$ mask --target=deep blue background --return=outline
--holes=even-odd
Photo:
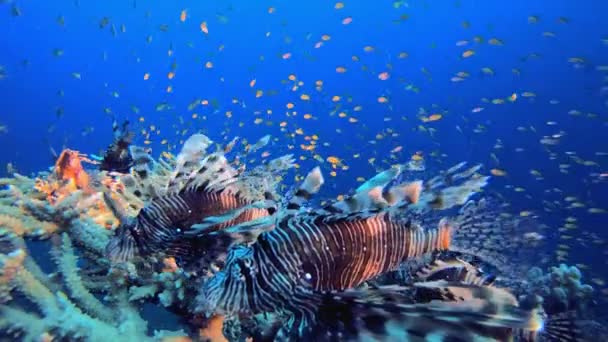
[[[141,143],[145,140],[140,132],[154,124],[162,133],[150,136],[155,155],[167,148],[159,143],[164,139],[178,146],[183,128],[186,136],[201,130],[218,142],[238,135],[252,142],[267,133],[278,139],[267,149],[275,156],[288,151],[287,144],[295,145],[292,153],[305,156],[300,173],[319,163],[299,147],[306,135],[318,134],[320,147],[316,151],[323,159],[331,155],[343,158],[350,169],[330,178],[330,164],[321,164],[328,179],[327,196],[346,192],[356,184],[355,177],[368,177],[389,164],[408,160],[415,151],[422,151],[431,170],[442,169],[462,160],[485,163],[485,174],[494,167],[507,171],[506,177],[494,177],[492,187],[514,205],[513,213],[529,209],[550,227],[548,234],[558,243],[558,228],[567,216],[578,217],[580,229],[569,234],[576,238],[562,241],[576,250],[570,262],[591,265],[595,277],[606,277],[604,244],[592,245],[590,232],[606,238],[608,214],[588,215],[587,207],[608,209],[608,185],[598,174],[608,171],[608,157],[595,154],[608,151],[607,132],[607,72],[597,69],[608,64],[607,1],[464,1],[411,1],[396,8],[392,1],[344,1],[345,9],[336,10],[330,1],[70,1],[9,1],[0,5],[0,64],[6,68],[7,77],[0,81],[0,125],[7,125],[8,133],[0,134],[2,175],[10,161],[25,175],[48,167],[52,162],[49,145],[58,152],[65,146],[87,153],[99,153],[111,141],[111,117],[103,112],[106,107],[119,119],[130,119]],[[424,124],[417,116],[419,108],[444,115],[440,121]],[[200,119],[192,119],[187,105],[198,98],[217,104],[195,108]],[[564,132],[559,145],[547,147],[539,143],[542,136]],[[506,98],[513,93],[519,94],[517,101],[498,105],[484,103],[482,99]],[[587,208],[567,209],[566,196],[576,196]],[[305,134],[287,138],[278,126],[284,120],[290,133],[301,127]],[[358,118],[356,125],[330,113],[337,109]],[[368,142],[390,127],[399,137],[388,136],[374,144]],[[304,83],[296,92],[291,91],[294,82],[283,83],[291,73]],[[404,148],[398,158],[383,162],[391,149],[400,145]],[[598,165],[584,166],[574,162],[569,151]],[[449,80],[462,70],[471,74],[464,82],[454,83]],[[294,102],[298,117],[286,117],[286,103]],[[313,47],[325,33],[331,37],[319,50]],[[529,173],[531,168],[541,171],[545,179],[538,181]],[[494,37],[504,41],[504,46],[488,45],[487,40]],[[492,77],[481,74],[481,67],[491,67],[496,74]],[[272,126],[253,124],[257,117],[274,122]],[[432,136],[417,129],[418,125],[438,130]],[[164,101],[174,108],[160,112],[154,109]],[[390,80],[378,80],[377,73],[390,70]],[[567,59],[580,56],[585,62],[577,67]],[[550,201],[554,212],[545,214],[543,200]],[[571,164],[568,174],[559,173],[559,164]],[[203,34],[198,25],[206,20],[210,35]],[[390,98],[389,104],[379,104],[376,99],[383,94]],[[188,19],[183,24],[179,19],[182,9],[188,9]],[[463,60],[461,53],[474,48],[475,55]],[[177,64],[173,81],[166,78],[173,64]],[[325,82],[321,92],[314,90],[316,79]],[[110,17],[110,24],[100,30],[101,18]],[[405,90],[408,83],[420,88],[418,93]],[[447,154],[445,158],[431,158],[431,151]],[[528,16],[539,16],[538,24],[528,23]],[[309,103],[298,99],[302,93],[311,95]],[[536,98],[523,98],[522,92],[535,92]],[[340,24],[347,15],[353,18],[351,25]],[[53,49],[63,49],[63,57],[54,57]],[[497,166],[489,156],[494,152],[501,162]],[[470,112],[477,105],[486,109],[478,114]],[[459,40],[469,40],[467,47],[455,46]],[[330,99],[340,94],[339,109]],[[335,73],[338,66],[347,67],[346,74]],[[506,185],[527,189],[518,194]],[[303,120],[302,114],[312,113],[314,120]],[[55,114],[59,106],[65,111],[61,119]],[[56,23],[59,16],[65,17],[65,27]],[[480,124],[486,128],[481,134],[473,132]],[[293,55],[287,61],[280,57],[287,51]],[[163,23],[170,27],[167,33],[158,29]],[[567,114],[571,110],[583,112],[579,117]],[[255,98],[257,89],[264,90],[265,96]],[[208,60],[215,64],[211,70],[203,66]],[[74,71],[83,75],[80,81],[71,76]],[[398,59],[401,51],[409,53],[409,58]],[[474,43],[474,36],[483,37],[484,43]],[[374,52],[364,52],[364,46],[374,46]],[[356,105],[364,106],[362,112],[352,112]],[[14,5],[23,15],[12,16]],[[258,81],[253,90],[248,84],[254,78]],[[233,111],[232,119],[226,119],[225,111]],[[493,148],[499,138],[504,148]],[[559,23],[559,17],[567,17],[568,23]],[[377,157],[375,167],[366,161]],[[132,105],[140,109],[139,115],[132,112]],[[395,23],[404,13],[408,19]],[[150,73],[150,80],[144,81],[143,74]],[[542,36],[549,30],[555,37]],[[171,84],[174,93],[164,91]],[[95,130],[83,136],[89,126]]]

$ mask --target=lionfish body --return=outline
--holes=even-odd
[[[125,121],[121,126],[115,120],[112,127],[114,139],[111,145],[106,150],[100,165],[100,169],[107,171],[114,171],[122,173],[127,173],[133,164],[133,158],[130,152],[130,146],[134,137],[134,134],[128,130],[129,121]]]
[[[377,298],[358,298],[363,293],[355,294],[356,300],[344,293],[381,274],[395,269],[404,261],[427,253],[450,250],[453,240],[454,229],[447,220],[441,220],[437,228],[425,229],[398,218],[395,213],[411,207],[419,209],[423,207],[446,208],[463,204],[474,193],[486,184],[486,176],[466,180],[463,184],[437,191],[435,183],[425,186],[420,182],[399,185],[386,190],[385,186],[398,174],[400,170],[388,170],[371,179],[359,188],[354,196],[332,204],[320,210],[301,210],[302,203],[318,190],[323,181],[319,169],[314,169],[306,178],[293,200],[274,222],[268,223],[273,229],[260,234],[256,242],[250,246],[236,246],[228,255],[225,268],[204,284],[198,298],[200,310],[208,313],[249,314],[272,311],[290,312],[292,318],[279,333],[280,338],[333,336],[338,339],[347,335],[331,335],[351,325],[354,330],[378,330],[378,327],[367,326],[355,316],[372,316],[374,320],[398,321],[410,336],[421,335],[422,339],[429,334],[441,332],[447,337],[454,337],[461,332],[454,327],[457,316],[471,320],[471,338],[501,336],[512,327],[528,327],[529,317],[515,309],[513,303],[504,303],[504,296],[497,296],[496,300],[484,298],[488,305],[481,308],[487,316],[477,315],[471,307],[434,307],[396,304],[392,311],[381,311]],[[349,302],[362,304],[331,319],[334,323],[323,322],[322,310],[340,310]],[[470,178],[478,167],[456,174],[461,165],[447,172],[451,179]],[[514,310],[505,310],[505,320],[499,324],[492,320],[503,311],[496,312],[499,303]],[[451,297],[460,297],[465,292],[473,299],[473,289],[454,288],[462,293]],[[433,321],[435,310],[444,310],[442,319]],[[448,291],[442,285],[436,285],[436,292]],[[375,337],[387,337],[386,330]],[[424,325],[415,330],[416,324],[425,321]],[[520,314],[521,319],[506,319]],[[501,331],[492,330],[495,322]]]
[[[135,218],[126,218],[114,237],[107,246],[107,254],[113,261],[125,261],[137,256],[143,256],[159,252],[167,256],[176,256],[180,258],[197,257],[216,242],[198,234],[197,224],[213,221],[207,227],[207,231],[213,231],[255,220],[272,214],[274,209],[270,200],[273,196],[274,182],[266,178],[272,178],[270,171],[266,173],[256,172],[242,173],[232,168],[221,152],[205,155],[204,151],[211,141],[201,135],[194,135],[185,144],[177,160],[176,170],[164,189],[155,191],[156,195],[143,207]],[[290,157],[286,156],[276,160],[269,170],[280,171],[291,166]]]

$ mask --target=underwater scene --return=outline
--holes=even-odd
[[[0,337],[0,341],[248,341],[529,341],[608,341],[608,1],[360,0],[215,0],[201,1],[103,0],[0,0]]]

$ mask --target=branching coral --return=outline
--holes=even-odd
[[[18,175],[0,180],[0,206],[0,331],[24,340],[81,339],[94,341],[121,340],[159,340],[168,335],[172,341],[184,336],[183,332],[153,336],[148,335],[147,323],[138,313],[139,303],[129,300],[129,288],[133,283],[124,279],[124,273],[112,269],[104,257],[105,247],[114,228],[120,223],[105,202],[103,196],[104,191],[119,200],[124,199],[125,210],[135,211],[144,204],[131,200],[136,197],[121,184],[120,177],[103,172],[86,171],[81,164],[85,157],[75,151],[64,151],[52,172],[40,173],[33,178]],[[48,275],[32,258],[24,240],[44,240],[52,242],[51,254],[57,271]],[[159,271],[150,273],[159,278],[158,282],[176,288],[172,278]],[[156,287],[169,298],[177,295],[161,286]]]
[[[27,252],[24,246],[2,255],[2,273],[0,277],[4,286],[11,286],[26,298],[27,302],[13,300],[0,307],[0,327],[28,341],[40,340],[42,336],[49,335],[54,337],[83,338],[93,341],[126,338],[143,341],[151,339],[146,336],[147,327],[145,322],[121,297],[120,292],[114,293],[114,303],[100,301],[83,285],[72,244],[67,234],[63,234],[53,253],[62,282],[56,281],[49,285],[50,278],[42,279],[35,275],[36,269],[32,269],[24,262]],[[36,313],[30,311],[28,303],[36,305]],[[20,238],[15,236],[13,245],[16,247]],[[56,292],[53,288],[60,288]]]

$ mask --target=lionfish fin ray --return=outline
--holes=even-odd
[[[167,185],[167,193],[175,193],[180,192],[196,171],[202,167],[207,153],[207,149],[213,142],[206,136],[202,134],[194,134],[185,141],[179,153],[176,158],[174,170]]]
[[[319,191],[324,182],[323,176],[319,167],[314,167],[307,175],[304,180],[295,193],[287,205],[287,212],[292,214],[299,211],[303,204],[308,201],[311,197]]]
[[[377,340],[384,341],[399,340],[466,341],[484,341],[507,340],[511,334],[511,329],[529,327],[538,319],[535,312],[521,309],[506,302],[503,295],[494,295],[483,288],[481,292],[476,288],[464,288],[460,292],[469,292],[466,300],[456,302],[434,301],[427,303],[410,304],[409,300],[398,287],[387,288],[381,287],[376,289],[351,290],[335,294],[328,294],[322,301],[316,323],[309,331],[311,338],[322,340],[342,339],[353,340]]]
[[[580,325],[581,321],[577,319],[577,315],[575,311],[569,311],[558,314],[549,316],[542,324],[542,328],[537,331],[527,331],[528,334],[534,337],[537,335],[541,335],[544,337],[543,341],[554,342],[582,342],[586,340],[582,335],[582,331]]]
[[[444,210],[465,204],[473,195],[481,191],[488,183],[489,177],[477,174],[477,171],[481,168],[480,164],[462,171],[460,170],[467,164],[463,162],[447,170],[443,174],[425,182],[424,187],[418,201],[411,208],[415,210],[422,211],[430,209],[437,210]]]

